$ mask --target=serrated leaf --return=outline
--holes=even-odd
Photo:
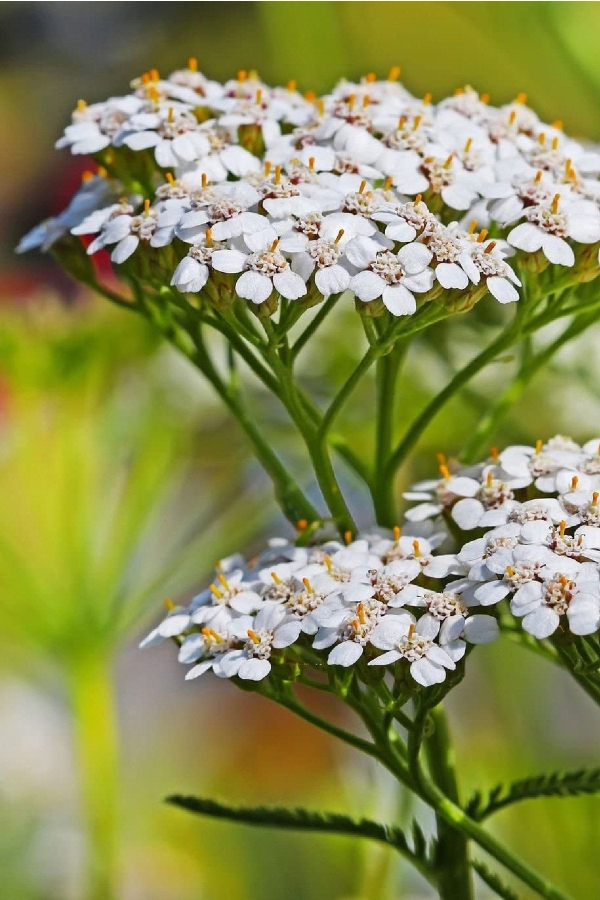
[[[471,864],[473,868],[488,887],[492,889],[503,900],[519,900],[518,895],[509,887],[502,882],[498,875],[487,867],[483,862],[476,860],[472,860]]]
[[[465,808],[468,815],[480,821],[508,805],[525,800],[543,797],[567,797],[600,792],[600,768],[590,770],[582,769],[571,772],[556,772],[526,778],[507,785],[498,785],[488,792],[486,799],[479,791],[474,794]]]
[[[427,877],[431,878],[431,871],[426,856],[426,840],[419,826],[413,826],[413,838],[415,849],[411,849],[403,831],[397,827],[365,819],[354,819],[347,815],[336,813],[311,811],[301,808],[267,807],[235,807],[210,799],[178,795],[167,797],[166,802],[194,813],[250,825],[336,834],[361,837],[381,842],[393,847]]]

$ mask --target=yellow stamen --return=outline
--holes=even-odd
[[[557,150],[559,145],[559,139],[556,135],[552,141],[552,145],[551,145],[553,150]]]
[[[469,138],[466,142],[463,149],[463,152],[468,153],[470,150],[472,146],[473,140],[472,138]]]
[[[562,130],[563,128],[563,122],[560,120],[556,120],[552,123],[552,127],[558,130]]]
[[[207,185],[208,186],[209,182],[207,174],[204,171],[201,176],[201,185],[202,189],[206,189]]]
[[[566,521],[562,520],[564,521],[559,522],[559,534],[561,538],[563,538],[565,533],[566,527]]]
[[[486,477],[486,486],[487,488],[491,488],[493,483],[493,473],[490,471],[488,471]]]
[[[574,491],[576,490],[579,482],[579,477],[575,475],[572,479],[571,482],[571,490]]]
[[[147,86],[150,82],[150,76],[148,72],[144,72],[141,77],[141,80],[143,84]]]
[[[425,106],[431,103],[432,98],[432,94],[428,91],[424,96],[422,102]]]
[[[149,99],[155,103],[158,103],[160,99],[160,95],[158,91],[155,86],[151,85],[147,91],[147,95]]]
[[[84,183],[89,183],[95,177],[93,172],[89,170],[87,170],[81,173],[81,181]]]
[[[213,582],[210,586],[211,591],[217,598],[222,599],[224,595],[222,591],[218,588],[216,584]]]
[[[224,574],[223,573],[219,573],[217,577],[219,581],[224,588],[229,591],[230,590],[230,586]]]
[[[413,550],[413,554],[415,558],[420,558],[421,554],[420,544],[418,540],[414,540],[412,543]]]
[[[506,574],[511,578],[514,576],[514,571],[513,567],[509,566],[507,566],[505,572],[506,570]]]
[[[191,56],[188,60],[188,69],[193,72],[196,72],[198,68],[198,62],[196,58]]]
[[[477,238],[477,242],[479,243],[483,243],[487,237],[488,231],[487,229],[482,229]]]
[[[358,193],[361,194],[364,192],[367,183],[366,180],[362,180],[359,186],[359,188]]]
[[[311,90],[307,90],[304,94],[304,98],[309,102],[314,103],[316,99],[316,94],[315,92]]]
[[[560,194],[556,193],[553,198],[551,205],[551,209],[552,213],[557,214],[560,198]]]
[[[490,449],[490,457],[495,461],[498,459],[499,455],[498,447],[496,446],[491,446]]]
[[[514,124],[517,115],[516,110],[512,110],[509,116],[509,120],[508,120],[510,127]]]
[[[357,606],[357,612],[360,623],[363,625],[366,623],[366,617],[364,609],[364,605],[360,602]]]
[[[174,111],[173,107],[169,107],[168,110],[168,114],[167,119],[168,123],[172,123],[174,119]]]
[[[464,88],[456,88],[453,93],[454,93],[454,96],[460,96],[464,94],[465,92]]]
[[[314,593],[314,589],[308,577],[303,577],[302,581],[306,589],[310,594]]]
[[[212,234],[212,230],[211,228],[207,228],[205,234],[205,240],[206,246],[210,248],[214,246],[213,238]]]
[[[408,631],[407,638],[409,641],[412,640],[414,634],[416,629],[415,623],[411,623]]]
[[[248,637],[252,640],[252,642],[256,645],[260,644],[260,638],[253,629],[249,629],[247,632]]]
[[[242,69],[238,71],[237,76],[237,81],[241,83],[245,81],[248,78],[247,71]]]
[[[87,104],[85,100],[81,99],[80,98],[77,102],[77,111],[82,112],[87,108]]]
[[[167,598],[162,602],[164,602],[164,606],[168,609],[167,610],[171,611],[175,609],[175,605],[171,599]]]
[[[372,83],[376,81],[376,77],[375,73],[369,72],[365,77],[365,81],[368,83]]]
[[[484,252],[487,253],[491,253],[494,249],[496,245],[497,241],[491,241],[486,247]]]
[[[400,527],[396,525],[396,526],[393,527],[393,535],[396,542],[400,540],[402,532]]]
[[[600,492],[593,492],[592,497],[592,503],[593,507],[598,505],[598,501],[600,497]]]
[[[324,116],[325,114],[325,104],[323,100],[318,100],[317,103],[317,109],[320,116]]]
[[[422,200],[422,194],[417,194],[413,203],[414,206],[418,205]]]
[[[543,176],[543,172],[540,170],[538,170],[534,179],[534,183],[539,184]]]
[[[277,165],[275,171],[274,183],[278,185],[281,181],[282,166],[281,165]]]
[[[330,556],[329,555],[325,555],[324,560],[325,565],[326,565],[327,570],[331,575],[331,573],[333,569],[333,564]]]
[[[295,92],[297,88],[297,81],[294,79],[292,79],[288,81],[286,86],[288,91],[293,92]]]
[[[540,455],[542,450],[543,444],[543,440],[541,439],[537,439],[536,442],[535,449],[536,455]]]
[[[275,584],[278,585],[282,584],[282,580],[281,579],[275,571],[274,571],[272,572],[271,573],[271,577]]]
[[[439,467],[439,469],[440,473],[444,479],[448,480],[451,476],[451,474],[447,465],[442,463]]]
[[[541,132],[538,136],[538,142],[540,146],[544,146],[546,138],[545,133]]]
[[[149,72],[150,77],[152,81],[156,82],[160,80],[160,76],[159,72],[156,68],[152,68]]]
[[[388,74],[388,81],[397,81],[400,76],[401,72],[401,67],[396,65],[391,67]]]
[[[144,215],[148,215],[149,214],[150,206],[150,202],[151,202],[149,198],[144,199]]]
[[[522,105],[526,103],[527,99],[527,94],[523,92],[522,92],[517,95],[517,96],[515,100],[515,103]]]
[[[352,533],[350,530],[346,530],[344,534],[344,539],[346,543],[346,544],[350,544],[352,541]]]
[[[103,166],[98,166],[97,171],[97,176],[102,178],[106,178],[108,177],[108,173],[107,169]]]
[[[344,229],[340,229],[334,241],[335,244],[338,244],[344,234]]]
[[[308,523],[306,519],[301,519],[297,521],[296,526],[297,530],[300,532],[304,531],[308,527]]]
[[[365,108],[370,104],[371,100],[369,95],[364,95],[362,104],[363,108]]]
[[[480,101],[485,104],[489,103],[490,99],[490,94],[486,92],[485,92],[480,95]]]
[[[388,176],[385,181],[383,186],[383,190],[388,192],[391,188],[393,184],[393,178],[392,176]]]
[[[470,224],[469,226],[468,233],[473,235],[477,228],[477,224],[478,224],[476,219],[473,219]]]
[[[274,253],[279,243],[279,239],[277,239],[271,244],[269,252]]]
[[[348,96],[347,100],[347,104],[350,111],[352,111],[356,100],[356,94],[352,94]]]
[[[422,116],[418,115],[414,118],[413,125],[413,131],[419,130],[418,129],[422,120]]]
[[[259,77],[256,69],[253,69],[248,72],[248,76],[249,80],[257,81]]]
[[[572,161],[570,158],[565,161],[565,172],[568,176],[572,168]]]
[[[261,105],[263,92],[262,89],[257,89],[255,96],[255,102],[258,106],[260,103]]]
[[[176,180],[171,172],[167,172],[165,176],[168,183],[172,186],[176,185]]]
[[[406,116],[403,115],[399,117],[397,128],[398,130],[402,130],[404,127],[406,123]]]
[[[308,161],[308,167],[310,171],[314,171],[315,165],[315,161],[316,163],[315,157],[310,157]]]
[[[270,173],[272,167],[272,163],[269,161],[265,161],[264,168],[264,173],[265,177],[268,177]]]

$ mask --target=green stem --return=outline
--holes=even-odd
[[[471,900],[473,893],[472,871],[469,860],[468,839],[464,833],[449,825],[438,813],[436,817],[438,842],[436,854],[436,869],[440,897],[449,900],[459,897],[463,900]],[[441,704],[430,711],[430,717],[433,722],[434,728],[425,745],[429,767],[435,782],[444,794],[456,804],[460,805],[458,782],[456,774],[454,752],[451,743],[449,727]]]
[[[391,482],[397,470],[402,464],[434,417],[454,395],[480,371],[514,343],[520,333],[512,322],[501,334],[454,376],[444,389],[434,397],[413,422],[393,453],[386,468],[386,479]]]
[[[382,526],[390,528],[397,524],[397,512],[395,507],[393,487],[385,477],[385,472],[392,447],[394,428],[396,390],[399,371],[408,347],[408,340],[397,344],[389,354],[377,360],[377,374],[376,385],[377,389],[375,458],[372,493],[377,523]]]
[[[74,661],[69,670],[69,685],[75,734],[74,735],[81,790],[81,801],[88,842],[87,900],[112,900],[117,897],[116,877],[117,873],[117,797],[118,761],[117,728],[111,656],[103,651],[94,650]]]
[[[307,342],[317,330],[335,306],[341,295],[336,294],[331,296],[321,304],[317,312],[292,346],[290,351],[292,359],[294,360]]]

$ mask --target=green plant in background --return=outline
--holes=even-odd
[[[296,531],[295,543],[277,540],[251,563],[236,555],[219,562],[210,586],[186,607],[173,606],[145,644],[174,638],[192,679],[209,671],[254,690],[374,759],[435,814],[437,837],[427,841],[417,821],[410,834],[375,821],[298,810],[234,808],[212,801],[176,796],[174,803],[197,812],[248,823],[356,835],[383,842],[404,856],[443,898],[472,897],[474,871],[500,896],[512,896],[501,875],[470,855],[472,842],[539,896],[557,899],[567,896],[501,843],[482,823],[496,810],[527,798],[597,792],[597,770],[535,777],[463,802],[442,702],[462,678],[473,645],[492,642],[500,632],[569,672],[595,703],[600,702],[600,578],[600,452],[598,438],[581,446],[563,436],[482,456],[511,406],[554,355],[593,324],[600,308],[595,282],[600,272],[599,156],[563,135],[561,123],[545,124],[526,105],[524,95],[498,109],[469,87],[433,107],[429,95],[417,100],[399,83],[397,66],[383,82],[368,74],[360,83],[342,82],[325,97],[298,94],[295,83],[273,90],[245,70],[223,85],[207,79],[193,60],[164,80],[154,69],[133,82],[131,95],[88,106],[81,100],[60,144],[99,163],[63,214],[27,235],[20,247],[47,246],[70,274],[120,307],[143,315],[200,370],[238,423],[272,482],[278,504]],[[396,476],[439,411],[479,373],[509,352],[517,357],[517,375],[491,403],[461,454],[465,467],[440,458],[440,478],[418,484],[406,498],[420,503],[406,514],[405,534],[398,526]],[[409,350],[424,345],[444,363],[446,350],[439,337],[463,313],[480,318],[476,352],[399,433],[398,375]],[[353,297],[356,326],[341,332],[354,365],[337,386],[311,394],[297,362],[320,330]],[[317,508],[245,397],[248,372],[279,402],[294,426],[322,494],[325,511]],[[339,426],[362,380],[374,369],[373,436],[366,448]],[[296,685],[331,694],[357,714],[369,738],[339,727],[300,702]],[[336,467],[338,458],[371,496],[376,528],[360,535]],[[108,249],[123,287],[102,284],[89,256]],[[101,696],[85,668],[74,675],[87,696]],[[513,313],[478,313],[488,294]]]
[[[198,579],[198,560],[220,553],[220,527],[246,541],[260,521],[259,491],[241,491],[208,448],[198,455],[197,438],[201,432],[202,404],[197,404],[184,415],[173,405],[168,362],[157,357],[155,342],[144,327],[124,331],[113,315],[101,317],[83,306],[70,313],[54,304],[2,311],[0,356],[3,402],[0,447],[0,565],[4,627],[0,639],[4,665],[39,681],[65,680],[73,718],[77,756],[81,771],[81,799],[90,842],[89,896],[105,898],[113,893],[117,859],[119,746],[114,693],[114,655],[162,595],[189,591]],[[216,453],[221,441],[216,423],[210,436]],[[215,517],[219,525],[207,532],[206,523]]]

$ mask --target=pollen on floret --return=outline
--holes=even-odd
[[[198,62],[196,58],[191,56],[188,60],[188,69],[193,72],[196,72],[198,68]]]
[[[493,483],[493,474],[491,470],[487,472],[486,479],[486,486],[487,488],[491,488]]]
[[[396,65],[390,68],[388,75],[388,81],[396,81],[399,79],[401,72],[401,67]]]
[[[414,557],[418,559],[421,555],[421,551],[420,544],[418,540],[414,540],[412,543]]]
[[[87,104],[85,100],[81,99],[80,98],[77,102],[77,111],[82,112],[87,108]]]
[[[350,544],[352,542],[353,536],[351,531],[349,530],[348,530],[344,532],[344,539],[346,544]]]
[[[393,184],[393,176],[388,176],[385,181],[383,186],[383,190],[388,192],[391,188]]]
[[[331,557],[327,554],[326,554],[324,558],[324,562],[328,572],[331,573],[333,569],[333,565]]]
[[[559,138],[556,136],[555,136],[552,141],[552,149],[554,150],[558,149],[559,143]]]
[[[422,194],[417,194],[413,203],[414,206],[418,205],[422,200]]]
[[[316,161],[314,156],[311,156],[308,161],[308,167],[310,171],[314,171]]]
[[[414,117],[413,126],[413,131],[417,131],[420,125],[422,120],[422,116],[418,115]]]
[[[527,99],[527,94],[523,92],[520,92],[515,99],[515,103],[520,104],[518,105],[523,105],[526,103]]]
[[[411,623],[408,630],[407,639],[410,641],[413,637],[416,629],[416,625],[413,623]]]
[[[205,242],[207,247],[213,247],[214,243],[213,241],[212,230],[211,228],[207,228],[205,234]]]
[[[597,506],[600,498],[600,492],[596,491],[592,493],[592,504],[593,506]]]
[[[275,239],[272,243],[269,249],[269,253],[274,253],[277,248],[279,244],[279,239]]]
[[[278,574],[274,571],[273,570],[270,574],[272,579],[276,585],[281,585],[282,581]]]
[[[560,194],[556,193],[553,197],[552,201],[551,206],[552,213],[557,213],[559,205],[560,199]]]
[[[148,215],[149,214],[150,206],[151,202],[149,198],[145,198],[144,203],[144,215]]]
[[[248,75],[247,71],[243,69],[239,69],[237,73],[237,81],[241,83],[242,83],[247,80]]]
[[[308,577],[303,577],[302,582],[309,593],[314,593],[314,589]]]
[[[440,473],[445,480],[446,480],[450,479],[451,475],[451,474],[447,465],[445,464],[440,464],[439,469]]]
[[[308,102],[314,103],[316,99],[316,93],[312,90],[307,90],[304,94],[304,99]]]
[[[562,130],[563,128],[563,122],[560,120],[556,120],[552,123],[552,127],[556,129],[557,130]]]
[[[541,439],[537,439],[536,442],[535,449],[536,455],[540,455],[542,450],[543,444],[543,440]]]
[[[431,102],[432,98],[432,94],[428,91],[424,96],[421,102],[425,105],[429,105]]]
[[[369,72],[365,77],[365,82],[370,83],[372,83],[376,81],[376,74],[372,72]]]
[[[487,237],[488,231],[487,229],[482,229],[478,236],[477,241],[479,243],[483,243]]]
[[[468,138],[464,146],[463,150],[466,154],[469,152],[472,146],[473,142],[473,138],[469,137],[471,138]]]
[[[514,123],[516,119],[517,115],[516,110],[513,109],[510,114],[508,122],[511,127]]]
[[[358,603],[357,607],[357,611],[358,617],[360,624],[364,625],[366,622],[366,617],[363,603]]]
[[[487,253],[491,253],[494,249],[496,246],[497,241],[491,241],[486,247],[484,252]]]
[[[476,219],[473,219],[470,223],[468,231],[469,234],[474,234],[477,228],[478,223]]]
[[[223,573],[219,573],[217,577],[222,586],[227,590],[230,590],[230,586],[224,574]]]
[[[257,89],[256,93],[255,94],[255,102],[257,105],[261,105],[263,93],[262,89]]]
[[[275,170],[274,183],[278,185],[281,182],[282,166],[277,164]]]
[[[561,538],[564,537],[565,532],[566,528],[566,521],[562,520],[559,524],[559,534]]]
[[[543,174],[542,170],[538,170],[536,173],[534,180],[534,183],[538,184],[541,180],[543,176]]]
[[[335,244],[338,244],[345,232],[344,229],[340,229],[334,241]]]
[[[546,136],[544,132],[541,132],[538,136],[538,143],[540,146],[544,146],[546,140]]]
[[[576,490],[579,482],[579,477],[576,475],[572,477],[571,484],[571,490],[574,491]]]
[[[176,183],[173,173],[169,172],[168,171],[165,175],[167,182],[173,187]]]
[[[400,540],[402,532],[401,528],[397,525],[396,524],[393,528],[393,535],[396,542]]]
[[[499,451],[497,446],[494,445],[490,447],[490,457],[495,461],[497,461],[499,456]]]
[[[512,566],[508,565],[505,570],[509,578],[512,578],[514,575],[514,570]]]
[[[362,180],[359,186],[358,194],[362,194],[364,192],[367,184],[366,180]]]
[[[248,628],[247,635],[254,644],[260,644],[260,638],[254,630]]]
[[[151,68],[149,72],[150,78],[152,81],[156,82],[160,80],[160,77],[159,70],[155,68]]]

